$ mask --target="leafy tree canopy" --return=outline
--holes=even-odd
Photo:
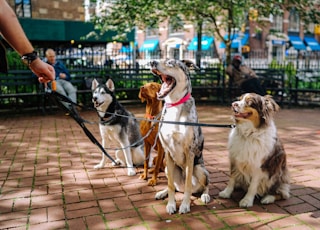
[[[311,0],[220,0],[186,0],[182,2],[178,0],[118,0],[114,1],[102,0],[100,4],[101,12],[93,18],[94,25],[103,33],[109,30],[114,30],[118,31],[118,35],[117,39],[124,36],[129,31],[136,27],[143,30],[147,28],[157,28],[159,23],[169,19],[171,26],[179,27],[182,20],[196,26],[196,29],[202,33],[217,35],[221,41],[224,41],[227,47],[227,53],[231,46],[230,37],[234,28],[240,29],[243,24],[247,22],[248,18],[253,18],[257,15],[249,15],[253,13],[258,15],[257,20],[259,24],[259,18],[267,17],[271,14],[282,14],[285,10],[290,11],[293,9],[299,14],[300,18],[306,25],[311,22],[320,24],[320,5],[319,1]],[[221,31],[230,35],[227,39],[223,38]],[[201,26],[205,24],[205,31],[201,31]]]

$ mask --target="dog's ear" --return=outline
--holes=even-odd
[[[266,106],[268,110],[274,112],[278,112],[280,109],[279,105],[275,102],[271,95],[265,95],[264,98],[265,98]]]
[[[145,87],[143,86],[139,88],[141,89],[140,90],[138,96],[142,103],[145,102],[145,98],[143,97],[142,96],[141,92],[143,87]]]
[[[189,60],[183,60],[180,62],[182,62],[191,70],[199,70],[200,69],[196,64]]]
[[[108,81],[106,83],[107,88],[112,92],[114,92],[115,88],[114,83],[111,79],[108,79]]]
[[[91,85],[91,89],[94,90],[96,89],[99,84],[99,82],[95,79],[93,79]]]

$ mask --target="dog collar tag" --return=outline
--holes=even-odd
[[[190,98],[191,94],[192,93],[189,93],[186,95],[181,99],[177,102],[175,103],[165,103],[165,106],[168,108],[176,106],[181,104],[185,102]]]

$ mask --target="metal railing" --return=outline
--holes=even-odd
[[[288,67],[277,66],[277,68],[256,68],[257,75],[263,76],[266,85],[268,94],[273,95],[276,100],[282,105],[311,105],[320,106],[320,69],[311,69],[297,70],[293,65]],[[93,78],[97,78],[103,81],[112,78],[115,83],[117,99],[123,103],[141,103],[138,97],[140,87],[146,83],[159,80],[152,75],[149,69],[126,68],[126,69],[95,68],[87,69],[80,68],[70,70],[72,77],[72,82],[78,89],[78,101],[87,106],[91,105],[91,82]],[[45,106],[45,94],[37,84],[35,77],[30,77],[31,72],[28,70],[23,71],[11,71],[7,74],[0,74],[0,105],[1,109],[14,110],[18,109]],[[216,103],[229,105],[229,103],[242,93],[237,87],[230,87],[228,77],[225,73],[224,68],[214,68],[203,68],[196,72],[192,72],[192,78],[193,96],[198,103]],[[41,105],[38,104],[41,100]]]

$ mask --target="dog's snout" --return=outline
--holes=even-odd
[[[232,107],[238,107],[240,105],[236,102],[233,102],[232,105]]]
[[[156,67],[158,65],[158,61],[154,61],[156,60],[150,62],[151,67]]]
[[[92,100],[95,101],[97,100],[97,97],[93,97]]]

